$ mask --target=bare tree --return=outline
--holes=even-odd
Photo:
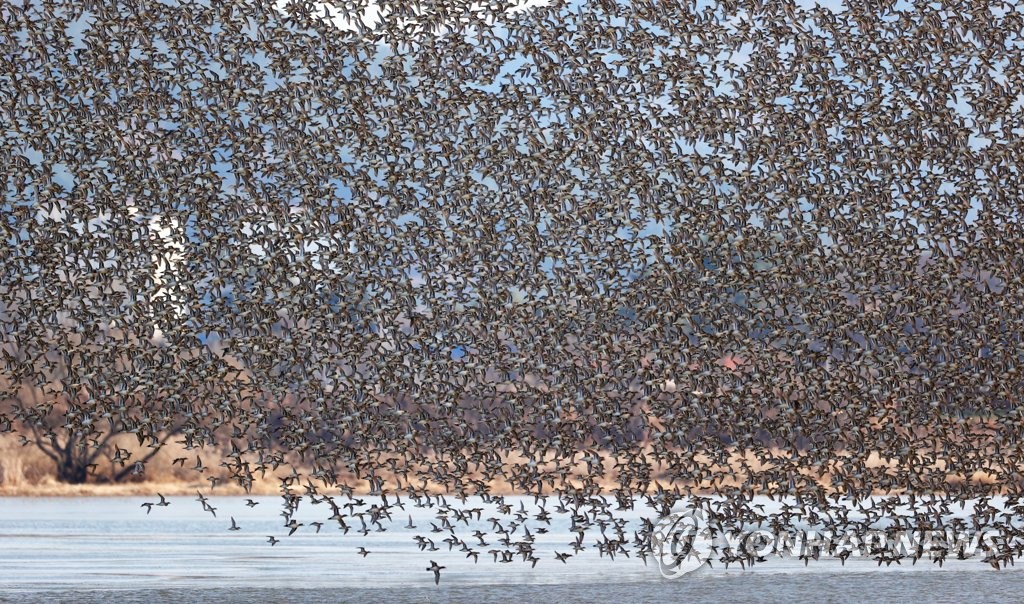
[[[99,482],[119,482],[144,475],[146,465],[171,438],[181,433],[183,424],[159,426],[133,418],[127,408],[122,412],[101,411],[97,414],[91,413],[89,407],[61,398],[31,405],[17,402],[13,406],[15,419],[22,427],[21,432],[26,435],[24,444],[33,445],[54,462],[56,479],[71,484],[83,484],[93,477]],[[134,435],[144,452],[133,451],[121,445],[125,435]]]

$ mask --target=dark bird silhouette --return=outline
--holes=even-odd
[[[1000,569],[1021,556],[1022,358],[1024,263],[1020,186],[1023,71],[1014,35],[1024,28],[1020,9],[949,11],[924,3],[847,3],[840,11],[788,2],[551,3],[511,11],[505,2],[477,4],[468,19],[460,3],[432,3],[427,11],[401,5],[371,24],[351,6],[243,1],[141,10],[133,3],[16,3],[0,12],[0,30],[18,42],[0,63],[4,182],[0,248],[0,432],[52,460],[60,483],[142,481],[161,463],[176,479],[253,494],[277,486],[287,533],[328,522],[373,540],[412,502],[434,538],[415,537],[421,551],[455,550],[496,564],[533,566],[551,554],[546,538],[569,525],[556,560],[590,549],[609,559],[656,556],[669,518],[684,505],[724,539],[754,526],[783,535],[812,526],[837,535],[885,526],[908,533],[994,530],[977,559]],[[884,543],[868,554],[880,564],[976,557],[958,545],[937,543],[907,553]],[[774,556],[720,547],[702,563],[747,569]],[[825,546],[799,553],[805,565],[851,554]],[[204,511],[217,515],[206,494],[196,493]]]
[[[434,573],[435,585],[439,584],[440,576],[440,570],[447,568],[444,566],[439,566],[435,561],[431,560],[431,564],[426,570]]]

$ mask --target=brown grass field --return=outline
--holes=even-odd
[[[56,481],[54,462],[32,445],[22,446],[13,434],[0,435],[0,496],[150,496],[157,492],[167,495],[193,494],[197,491],[217,495],[245,495],[245,489],[226,478],[226,473],[219,473],[212,467],[201,475],[191,469],[197,450],[186,451],[180,444],[168,443],[146,465],[146,475],[118,483],[108,483],[98,480],[76,485]],[[775,464],[758,460],[750,453],[733,452],[727,463],[723,464],[698,454],[694,459],[698,465],[715,473],[736,476],[770,469]],[[256,476],[249,495],[280,494],[281,478],[291,471],[283,466],[275,472],[268,471],[264,477]],[[899,470],[898,462],[870,452],[863,460],[864,467],[895,475]],[[712,484],[705,480],[690,485],[694,492],[711,493],[722,487],[739,486],[741,482],[731,477]],[[807,482],[820,484],[831,491],[831,472],[819,473],[809,470],[799,472]],[[500,477],[488,482],[493,494],[512,494],[522,491]],[[610,493],[619,487],[611,461],[606,461],[607,473],[597,482]],[[977,484],[994,484],[998,479],[994,471],[988,472],[982,470],[973,473],[967,480]],[[571,485],[579,486],[587,468],[582,461],[577,461],[566,482]],[[225,452],[208,448],[198,451],[208,466],[216,466]],[[356,492],[368,492],[368,484],[349,475],[339,474],[339,481],[353,486]],[[654,473],[653,479],[667,486],[669,481],[666,471]],[[525,463],[525,458],[510,455],[505,461],[505,466]],[[190,460],[182,467],[172,465],[172,460],[182,456]],[[948,484],[963,482],[965,477],[948,474]],[[211,489],[208,477],[213,475],[225,478]],[[939,460],[928,469],[933,472],[945,470],[944,464]],[[126,438],[119,446],[138,451],[138,447]],[[445,493],[442,485],[428,485],[428,490],[435,493]],[[782,451],[772,451],[772,457],[781,460],[790,454]],[[538,465],[540,471],[554,469],[553,461]],[[304,492],[300,484],[293,487],[296,492]],[[471,478],[483,478],[479,473],[474,473]]]

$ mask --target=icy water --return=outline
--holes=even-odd
[[[806,567],[796,559],[776,559],[749,569],[705,569],[675,580],[664,579],[656,568],[631,557],[602,558],[593,547],[562,563],[554,559],[554,551],[570,552],[573,537],[565,517],[554,513],[548,534],[535,533],[535,550],[541,559],[533,569],[521,561],[496,565],[487,551],[499,547],[493,532],[484,537],[490,545],[479,547],[479,564],[442,541],[448,532],[431,533],[431,522],[438,524],[436,508],[417,508],[408,500],[386,532],[342,534],[326,517],[332,512],[324,505],[302,504],[295,516],[299,522],[325,521],[319,535],[312,526],[301,526],[291,538],[282,526],[280,497],[256,498],[260,505],[246,508],[242,497],[212,497],[216,519],[191,497],[170,497],[171,506],[154,508],[149,516],[140,504],[157,498],[0,498],[0,602],[416,602],[654,602],[723,601],[800,602],[926,601],[937,602],[1020,602],[1024,566],[997,571],[975,561],[953,562],[941,568],[926,562],[879,568],[871,560],[819,561]],[[473,543],[472,530],[488,532],[493,506],[485,506],[481,521],[458,530],[461,538]],[[432,559],[446,567],[437,587],[426,568]],[[413,538],[416,534],[433,539],[439,551],[420,551]],[[481,503],[448,501],[462,507],[476,507]],[[282,540],[275,547],[266,542],[269,534]],[[228,531],[233,516],[241,530]],[[405,528],[410,513],[417,528]],[[361,546],[370,552],[365,558],[357,552]],[[641,510],[625,517],[637,520]]]

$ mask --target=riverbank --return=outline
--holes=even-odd
[[[141,482],[106,484],[93,483],[79,484],[67,484],[50,480],[34,484],[0,485],[0,497],[103,497],[152,496],[156,493],[171,496],[194,495],[198,490],[208,495],[272,495],[279,494],[279,490],[268,483],[254,486],[248,493],[241,487],[235,484],[218,485],[211,490],[210,483],[188,482],[145,481]]]
[[[57,481],[54,462],[32,445],[22,446],[14,435],[0,435],[0,496],[12,497],[151,496],[155,493],[170,495],[193,494],[197,491],[215,495],[280,495],[282,482],[291,472],[290,466],[284,466],[275,471],[268,470],[264,476],[256,473],[249,491],[229,479],[227,475],[209,468],[199,472],[193,468],[200,456],[208,466],[216,465],[226,452],[213,448],[186,451],[179,443],[168,443],[147,463],[145,476],[114,483],[95,478],[84,484],[68,484]],[[791,453],[772,449],[768,455],[759,458],[750,452],[732,451],[727,460],[714,460],[702,454],[694,455],[694,463],[706,471],[701,483],[689,485],[693,492],[711,494],[723,487],[735,487],[743,484],[736,478],[751,472],[755,474],[788,461]],[[895,459],[870,452],[858,461],[866,468],[881,471],[880,475],[897,476],[900,469]],[[947,475],[947,484],[969,481],[978,484],[993,484],[998,480],[995,472],[979,470],[969,476]],[[798,473],[805,482],[817,483],[829,491],[834,490],[831,471],[819,472],[806,467]],[[523,494],[521,489],[510,483],[505,475],[488,479],[490,493],[497,495]],[[367,494],[370,484],[343,471],[337,478],[340,484],[350,486],[356,494]],[[567,476],[567,484],[582,486],[580,478],[587,473],[585,463],[577,458]],[[597,481],[609,494],[619,487],[613,467]],[[669,468],[659,467],[651,478],[666,486],[670,484]],[[520,456],[512,455],[503,459],[505,467],[522,466],[528,461]],[[556,471],[558,467],[552,459],[537,465],[535,469],[542,472]],[[937,460],[929,467],[918,470],[945,470],[945,461]],[[433,493],[446,493],[442,485],[430,484],[426,487]],[[124,448],[139,449],[131,442],[124,442]],[[299,473],[308,475],[309,468],[299,466]],[[467,479],[486,479],[477,472]],[[877,494],[897,493],[901,489],[895,488]],[[292,486],[299,492],[303,491],[301,484]],[[716,483],[709,482],[709,476],[716,476]],[[183,458],[188,459],[183,463],[173,463]]]

